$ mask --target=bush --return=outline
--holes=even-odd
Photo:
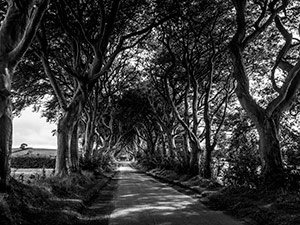
[[[11,160],[11,167],[16,168],[55,168],[55,158],[45,157],[34,157],[26,156],[23,156],[19,157],[13,157]]]
[[[260,181],[260,159],[257,147],[257,136],[256,132],[246,119],[239,122],[233,132],[233,135],[231,141],[230,149],[227,153],[226,161],[227,165],[224,174],[223,181],[225,185],[246,186],[251,188],[259,186]]]
[[[260,181],[260,160],[257,154],[254,150],[250,150],[244,148],[238,152],[234,153],[236,154],[231,154],[228,159],[228,167],[225,171],[224,174],[223,181],[225,185],[245,186],[252,187],[256,187],[259,185]]]
[[[37,185],[46,189],[50,190],[50,192],[56,196],[63,198],[74,197],[80,194],[83,194],[80,192],[85,191],[85,187],[89,186],[93,183],[94,177],[92,173],[86,172],[84,172],[80,174],[74,173],[64,177],[49,177],[43,180],[37,181],[36,184]]]
[[[109,154],[105,154],[107,155],[99,155],[89,160],[85,159],[87,158],[81,157],[79,160],[80,166],[82,170],[91,171],[95,172],[100,170],[101,171],[106,171],[108,172],[112,170],[114,165],[114,161],[112,156]]]

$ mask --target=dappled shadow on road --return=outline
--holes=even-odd
[[[127,168],[122,168],[122,172],[119,177],[119,190],[115,200],[116,208],[111,216],[110,223],[112,225],[120,224],[125,225],[145,224],[166,225],[187,224],[191,225],[195,224],[200,225],[233,225],[242,224],[219,212],[209,210],[195,199],[191,198],[190,196],[184,195],[176,191],[165,184],[160,183],[146,176],[134,173],[131,173],[135,171]]]

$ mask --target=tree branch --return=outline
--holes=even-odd
[[[273,88],[279,93],[281,92],[281,90],[277,85],[275,79],[275,73],[276,69],[282,60],[283,58],[287,53],[290,48],[292,40],[292,34],[289,33],[282,24],[280,19],[279,16],[276,16],[275,19],[275,23],[277,28],[284,38],[285,40],[285,44],[281,50],[280,51],[277,57],[274,65],[271,71],[271,80]]]
[[[22,57],[25,53],[32,41],[38,29],[38,28],[43,16],[47,9],[50,0],[42,0],[38,5],[34,5],[34,11],[32,14],[32,20],[30,17],[30,21],[26,28],[25,32],[21,40],[15,49],[9,53],[9,58],[11,58],[14,62],[18,62]]]
[[[62,109],[66,109],[67,107],[67,102],[62,91],[57,82],[54,75],[53,74],[49,65],[48,59],[47,59],[45,55],[41,56],[42,63],[46,74],[48,77],[52,87],[53,87],[54,92],[58,100],[59,104]]]

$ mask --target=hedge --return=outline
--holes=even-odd
[[[55,168],[55,158],[45,157],[35,157],[21,156],[19,157],[12,157],[11,160],[11,167],[14,168]]]

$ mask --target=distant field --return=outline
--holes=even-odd
[[[19,162],[17,166],[18,167],[28,167],[28,165],[34,164],[35,161],[40,161],[42,160],[47,161],[47,159],[51,160],[51,159],[55,158],[57,152],[56,149],[38,148],[27,148],[23,150],[19,148],[13,148],[12,151],[12,157],[16,161],[20,161],[21,159],[21,163]],[[49,168],[11,168],[11,176],[18,180],[22,182],[29,183],[36,179],[39,179],[43,177],[48,177],[52,175],[53,175],[53,169]],[[25,166],[22,164],[26,164]]]
[[[27,148],[23,150],[19,148],[13,148],[12,151],[12,157],[27,156],[45,157],[55,157],[57,152],[56,149],[37,148]]]

